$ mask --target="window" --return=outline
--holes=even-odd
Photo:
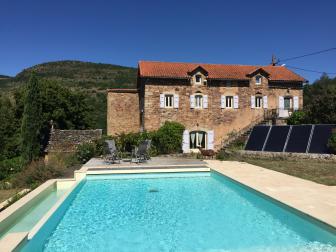
[[[202,80],[202,76],[200,75],[195,75],[195,83],[197,84],[201,84]]]
[[[262,77],[259,75],[255,77],[256,81],[256,84],[259,85],[261,84]]]
[[[193,131],[191,132],[190,133],[190,149],[196,149],[200,147],[206,149],[207,136],[206,132],[202,131]]]
[[[225,107],[228,108],[233,108],[233,96],[226,96]]]
[[[199,95],[195,95],[195,108],[203,108],[203,96],[198,94]]]
[[[284,109],[287,110],[291,109],[292,107],[292,98],[290,97],[284,97]]]
[[[232,85],[231,81],[226,81],[226,87],[231,87]]]
[[[255,107],[258,108],[262,108],[262,104],[263,98],[260,96],[256,96],[255,99]]]
[[[165,94],[165,108],[172,108],[173,106],[174,99],[174,95],[169,94]]]

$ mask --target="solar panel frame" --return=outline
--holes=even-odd
[[[333,129],[336,130],[336,125],[334,124],[316,124],[315,127],[314,132],[312,136],[310,147],[308,151],[308,153],[328,154],[332,153],[331,152],[327,146],[328,141],[332,133]]]
[[[292,128],[288,141],[285,151],[285,152],[302,153],[306,153],[307,148],[312,128],[312,125],[293,125]]]
[[[270,128],[270,126],[255,126],[251,132],[248,140],[245,147],[245,150],[256,151],[262,151],[266,138]]]
[[[288,134],[290,131],[290,126],[281,126],[277,125],[279,126],[272,126],[271,130],[270,131],[269,136],[265,145],[264,150],[264,151],[275,152],[283,152],[286,142]]]

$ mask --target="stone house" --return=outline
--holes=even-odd
[[[283,66],[268,65],[264,66],[181,63],[140,61],[138,70],[137,89],[108,89],[107,134],[112,135],[119,134],[123,132],[135,132],[156,130],[166,121],[176,121],[182,123],[186,129],[183,135],[183,152],[193,151],[200,147],[217,150],[232,132],[237,132],[259,123],[265,119],[265,115],[272,114],[279,118],[287,118],[292,111],[303,107],[303,86],[305,79]]]

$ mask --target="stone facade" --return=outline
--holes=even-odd
[[[138,75],[138,93],[131,93],[123,91],[115,92],[110,91],[108,94],[108,134],[112,135],[124,132],[135,132],[141,130],[151,131],[156,130],[163,125],[165,121],[174,121],[182,123],[189,133],[195,131],[210,132],[214,139],[212,145],[215,150],[219,149],[230,133],[240,131],[253,123],[257,123],[263,120],[266,112],[279,109],[280,103],[279,98],[290,97],[291,103],[296,99],[296,109],[302,108],[303,104],[302,89],[303,85],[303,81],[275,81],[270,79],[267,73],[264,73],[262,69],[249,77],[241,80],[229,79],[211,79],[201,67],[197,67],[195,71],[190,73],[190,78],[156,77],[155,76],[147,77]],[[206,108],[192,108],[191,103],[191,96],[200,95],[207,98],[207,104]],[[251,100],[256,96],[266,97],[266,107],[257,108],[253,108]],[[162,98],[166,95],[171,95],[177,99],[178,106],[175,106],[176,101],[174,99],[174,106],[168,107],[162,106]],[[223,96],[230,96],[235,98],[235,108],[222,108]],[[256,76],[261,79],[260,84],[256,83]],[[200,81],[196,84],[196,76],[198,76]]]
[[[139,95],[137,89],[108,89],[107,110],[107,135],[114,135],[122,133],[135,132],[140,132],[140,120],[139,99]]]
[[[253,79],[251,83],[241,82],[243,83],[235,82],[231,83],[231,87],[228,87],[224,84],[218,83],[214,83],[210,86],[199,86],[191,85],[187,82],[167,80],[149,80],[144,87],[144,97],[143,128],[149,131],[158,129],[165,121],[176,121],[181,123],[190,131],[205,131],[214,130],[215,138],[214,144],[216,149],[220,148],[222,143],[229,133],[243,129],[253,122],[262,121],[264,117],[264,108],[251,108],[251,96],[259,95],[268,97],[268,110],[277,109],[279,96],[297,96],[299,100],[299,107],[302,108],[302,89],[297,87],[287,88],[269,87],[267,80],[264,78],[261,85],[256,86]],[[160,94],[177,94],[179,97],[179,108],[160,108]],[[194,108],[190,108],[190,96],[198,92],[208,96],[208,108],[198,109]],[[221,108],[221,95],[230,96],[238,96],[239,101],[237,109],[231,108]]]

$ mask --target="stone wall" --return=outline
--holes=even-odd
[[[247,151],[243,150],[238,152],[240,155],[245,157],[260,158],[270,159],[283,158],[287,160],[307,159],[324,160],[336,161],[336,155],[330,154],[324,154],[304,153],[297,153],[277,152],[271,152],[251,151]]]
[[[269,87],[267,78],[263,78],[261,85],[256,85],[253,78],[250,82],[232,82],[231,87],[227,87],[225,84],[218,82],[208,82],[208,85],[191,85],[189,80],[146,80],[146,85],[143,85],[144,100],[143,111],[143,123],[144,129],[149,131],[158,129],[166,120],[181,122],[189,131],[196,130],[200,130],[205,131],[214,130],[215,144],[215,149],[220,148],[223,139],[227,138],[228,134],[233,131],[238,131],[263,117],[264,109],[257,108],[251,109],[251,96],[256,95],[268,96],[268,109],[274,109],[278,108],[278,96],[299,96],[299,107],[302,108],[302,90],[300,85],[288,87],[282,87],[281,85]],[[160,108],[160,93],[179,94],[179,108]],[[208,95],[208,108],[200,109],[194,109],[190,108],[190,95],[194,94],[199,91],[204,95]],[[232,96],[239,95],[239,109],[221,109],[221,95]]]
[[[77,146],[83,143],[91,142],[102,137],[102,129],[88,130],[66,130],[52,129],[50,135],[50,139],[47,148],[45,152],[50,153],[68,153],[75,152]]]
[[[108,89],[107,108],[107,135],[114,135],[122,133],[135,132],[139,132],[140,128],[140,121],[139,98],[139,94],[137,90],[133,89]]]

